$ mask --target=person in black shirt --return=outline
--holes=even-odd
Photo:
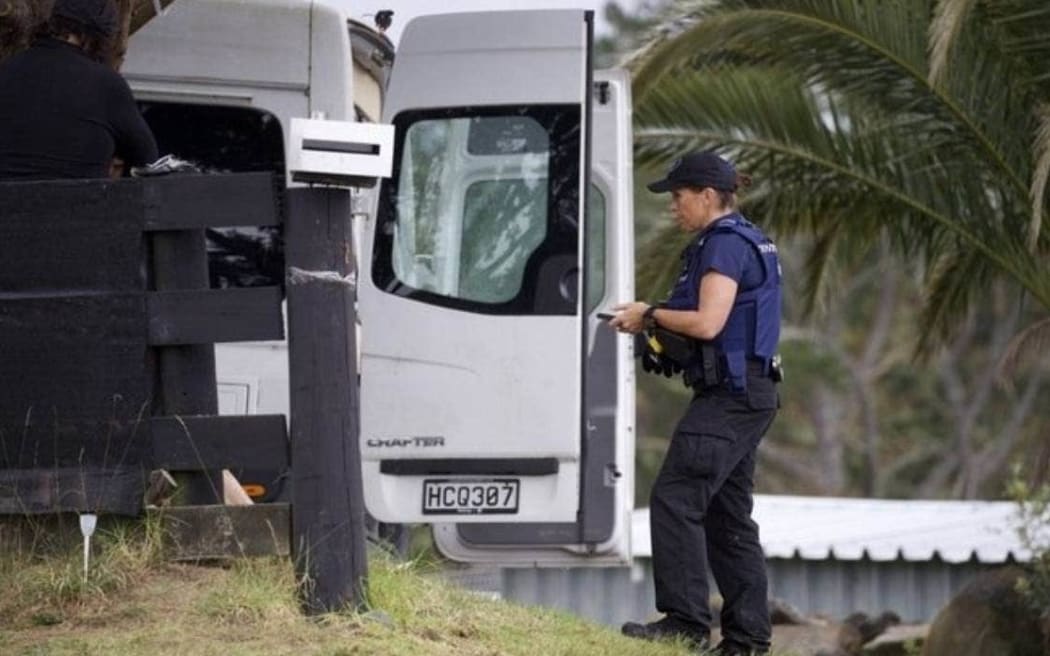
[[[139,112],[126,81],[109,65],[118,28],[117,14],[112,0],[57,0],[51,16],[40,37],[26,50],[10,57],[0,65],[0,180],[19,180],[110,177],[113,162],[118,159],[129,166],[145,165],[157,159],[157,147],[154,137]]]

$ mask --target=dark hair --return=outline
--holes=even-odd
[[[29,46],[39,27],[50,13],[51,9],[49,4],[42,2],[19,2],[12,0],[0,0],[0,60]]]
[[[752,177],[746,174],[741,174],[737,173],[733,190],[716,189],[712,188],[717,193],[720,203],[723,208],[734,208],[736,205],[736,190],[742,187],[749,187],[752,183]],[[690,185],[689,188],[695,191],[702,191],[705,187]]]
[[[44,23],[40,31],[41,35],[63,40],[70,36],[77,37],[81,43],[81,47],[89,57],[101,63],[110,64],[115,58],[117,54],[117,39],[100,33],[87,27],[80,22],[60,16],[52,15],[48,21]]]

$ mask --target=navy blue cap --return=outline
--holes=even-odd
[[[712,151],[691,152],[673,162],[665,178],[648,184],[647,188],[652,192],[661,193],[684,187],[708,187],[724,191],[735,191],[738,185],[736,169],[732,164]]]
[[[98,34],[108,37],[116,35],[118,31],[118,16],[114,0],[56,0],[51,15],[71,20]]]

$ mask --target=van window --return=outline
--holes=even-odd
[[[586,227],[588,237],[587,246],[587,289],[585,297],[586,312],[590,313],[595,310],[602,301],[605,295],[606,275],[606,197],[593,183],[589,190],[587,210]]]
[[[207,173],[229,173],[271,171],[284,175],[285,163],[282,128],[274,114],[251,108],[160,102],[142,102],[140,106],[146,121],[154,133],[161,154],[171,154],[194,163]],[[266,286],[284,286],[284,253],[282,233],[280,227],[238,228],[219,228],[206,229],[210,285],[214,288]]]
[[[394,176],[382,184],[373,261],[373,278],[378,288],[423,302],[489,314],[575,314],[576,267],[578,243],[579,107],[559,106],[463,109],[403,113],[394,119],[397,137]]]

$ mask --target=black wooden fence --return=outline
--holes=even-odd
[[[232,466],[282,470],[289,466],[289,445],[283,416],[218,417],[213,343],[283,338],[279,287],[209,290],[203,228],[207,226],[276,225],[282,221],[280,190],[271,173],[225,176],[174,176],[103,182],[92,181],[0,183],[0,513],[23,514],[80,511],[133,515],[140,513],[148,470],[213,471]],[[216,503],[221,487],[212,475],[195,485],[187,502]]]
[[[218,416],[213,343],[283,339],[280,287],[209,289],[204,228],[281,225],[288,206],[296,215],[288,235],[289,266],[298,266],[301,284],[288,285],[291,324],[300,337],[289,345],[293,385],[291,426],[304,448],[296,450],[297,461],[293,548],[314,586],[305,602],[309,610],[325,610],[359,599],[364,573],[363,509],[356,441],[357,424],[348,192],[315,189],[286,190],[271,173],[212,176],[192,175],[106,181],[0,183],[0,514],[21,515],[74,511],[135,516],[142,512],[145,482],[150,471],[199,472],[186,503],[221,503],[221,485],[214,472],[227,468],[284,471],[290,469],[291,449],[283,415]]]

